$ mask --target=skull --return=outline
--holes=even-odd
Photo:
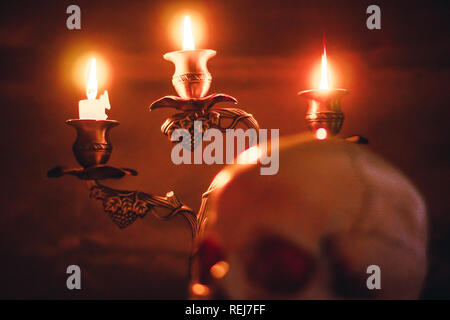
[[[419,193],[407,178],[385,161],[360,145],[334,138],[323,141],[315,140],[309,133],[281,139],[279,150],[279,172],[275,175],[260,175],[260,164],[230,165],[218,174],[213,183],[216,187],[211,193],[207,202],[205,230],[199,240],[193,263],[192,298],[267,299],[365,299],[369,298],[388,299],[409,299],[418,297],[425,277],[427,229],[425,205]],[[378,281],[378,287],[369,287],[370,281]],[[372,274],[373,265],[380,268]]]

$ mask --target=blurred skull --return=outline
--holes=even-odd
[[[280,169],[277,175],[260,175],[259,165],[230,165],[218,174],[213,182],[214,187],[207,204],[205,231],[199,241],[193,264],[193,279],[191,290],[193,298],[268,299],[339,299],[352,298],[409,299],[418,297],[426,272],[426,210],[421,196],[408,179],[388,163],[359,145],[336,139],[321,141],[314,140],[309,133],[285,138],[280,141]],[[371,275],[366,268],[372,265],[380,266],[381,289],[368,289],[367,280]]]

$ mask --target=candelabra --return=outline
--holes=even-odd
[[[90,189],[90,196],[102,202],[104,210],[119,228],[126,228],[137,220],[151,214],[159,220],[168,220],[175,216],[181,215],[188,222],[194,241],[202,232],[207,221],[208,196],[221,185],[219,179],[214,179],[207,191],[202,195],[201,204],[198,214],[186,205],[171,191],[162,196],[137,191],[119,190],[103,185],[102,180],[109,179],[119,179],[127,175],[137,176],[137,171],[133,169],[106,165],[113,150],[108,131],[120,124],[116,120],[70,119],[65,122],[76,129],[77,136],[73,146],[73,153],[81,168],[65,169],[60,165],[48,171],[48,177],[56,178],[65,175],[72,175],[86,181]],[[194,49],[176,51],[165,54],[164,58],[174,63],[175,67],[172,83],[179,96],[165,96],[151,103],[150,111],[160,108],[173,108],[180,111],[167,119],[161,126],[161,131],[174,142],[172,135],[175,130],[182,129],[190,134],[190,144],[186,147],[192,152],[196,147],[197,128],[194,123],[201,120],[201,134],[209,128],[215,128],[222,132],[241,126],[258,130],[259,125],[252,115],[238,108],[214,108],[215,104],[221,102],[238,102],[234,97],[221,93],[208,94],[212,78],[207,68],[207,61],[217,53],[213,50]],[[317,89],[298,92],[300,96],[307,99],[308,107],[306,118],[309,129],[316,133],[317,139],[324,140],[328,134],[337,135],[343,125],[344,115],[340,107],[340,99],[349,92],[344,89],[330,89]],[[99,108],[101,117],[105,116],[103,107],[109,108],[107,92],[98,100],[89,98],[90,91],[88,87],[88,100],[80,101],[80,113],[90,111],[89,107]],[[363,136],[352,136],[345,139],[357,143],[369,143]],[[317,135],[322,131],[325,135]]]
[[[128,175],[137,175],[137,171],[132,169],[115,167],[107,164],[112,152],[112,145],[109,138],[109,131],[114,127],[119,125],[119,121],[111,120],[72,119],[65,122],[76,129],[77,137],[73,146],[73,152],[76,159],[83,168],[65,169],[60,166],[55,167],[47,172],[48,177],[60,177],[67,174],[75,176],[88,182],[90,189],[90,196],[102,202],[104,210],[119,228],[124,228],[135,222],[138,217],[142,218],[151,213],[160,220],[168,220],[177,215],[183,216],[189,224],[193,239],[200,233],[206,217],[205,210],[209,192],[205,193],[202,198],[201,208],[198,214],[180,201],[172,190],[163,196],[154,195],[138,191],[131,191],[114,189],[104,185],[99,181],[110,178],[118,179]],[[217,102],[231,102],[238,103],[236,99],[229,95],[218,93],[206,96],[212,79],[206,65],[209,58],[215,55],[215,50],[185,50],[167,53],[164,58],[174,62],[176,69],[172,82],[179,96],[166,96],[156,101],[151,105],[150,110],[169,107],[182,111],[166,120],[160,130],[169,137],[175,129],[185,129],[195,138],[194,121],[202,121],[202,131],[211,128],[216,128],[224,132],[228,129],[232,129],[241,124],[249,128],[259,129],[259,125],[252,115],[240,109],[234,108],[212,108]],[[194,148],[194,138],[191,139],[190,151]]]

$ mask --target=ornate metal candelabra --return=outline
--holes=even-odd
[[[168,220],[177,215],[183,216],[189,224],[194,239],[200,233],[206,217],[205,213],[208,191],[203,195],[201,207],[198,214],[180,201],[172,190],[163,196],[153,195],[138,191],[131,191],[114,189],[103,185],[100,181],[108,178],[119,179],[126,175],[137,175],[137,171],[132,169],[115,167],[107,165],[112,151],[112,145],[109,138],[109,132],[112,127],[119,125],[119,121],[111,120],[84,120],[72,119],[65,122],[75,128],[77,132],[77,137],[73,147],[75,158],[82,167],[78,168],[68,169],[58,166],[48,171],[48,177],[60,177],[67,174],[75,176],[88,182],[91,197],[102,201],[104,210],[119,228],[124,228],[132,224],[138,217],[142,218],[151,213],[160,220]],[[165,121],[161,128],[162,132],[170,137],[172,132],[178,128],[188,130],[194,138],[194,121],[202,121],[202,131],[211,128],[216,128],[223,131],[234,128],[241,123],[247,127],[259,129],[259,125],[252,115],[240,109],[234,108],[212,108],[217,102],[238,102],[235,98],[225,94],[213,94],[205,96],[209,89],[212,78],[206,67],[207,61],[210,57],[214,56],[216,52],[212,50],[185,50],[167,53],[164,58],[175,63],[176,69],[172,82],[180,97],[174,96],[166,96],[156,101],[151,105],[150,110],[167,107],[174,108],[181,111]],[[195,145],[192,139],[191,151]]]

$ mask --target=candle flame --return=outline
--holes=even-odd
[[[194,50],[195,48],[192,31],[191,21],[189,17],[190,16],[185,16],[184,21],[184,31],[183,46],[183,50]]]
[[[88,79],[87,88],[86,90],[88,99],[95,99],[97,95],[98,88],[98,84],[96,72],[96,59],[92,58],[90,66]]]
[[[328,82],[327,65],[326,49],[324,44],[324,52],[322,56],[321,67],[321,79],[319,87],[320,90],[328,90],[329,88]]]

